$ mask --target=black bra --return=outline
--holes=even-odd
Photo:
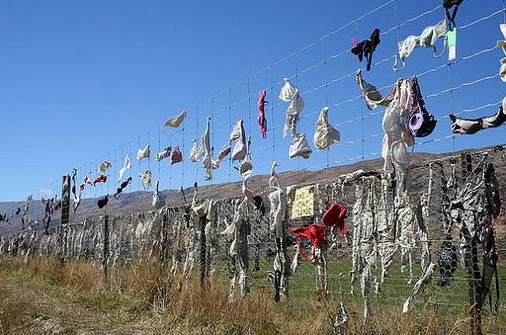
[[[444,0],[443,3],[443,7],[445,8],[447,20],[448,20],[450,30],[453,30],[451,26],[456,27],[455,19],[458,11],[459,7],[464,0]],[[450,10],[450,9],[455,6],[455,7],[452,14],[450,14]]]
[[[98,200],[97,203],[98,207],[101,209],[107,205],[108,201],[108,196],[110,195],[106,195],[103,199]]]
[[[365,57],[367,61],[367,71],[370,71],[372,62],[372,56],[377,47],[380,43],[380,29],[375,29],[371,35],[369,40],[365,40],[359,43],[354,47],[350,51],[358,57],[361,63],[364,57]]]
[[[127,180],[122,183],[121,183],[120,187],[119,187],[114,195],[115,200],[116,199],[119,199],[122,192],[132,181],[132,177],[129,177]]]

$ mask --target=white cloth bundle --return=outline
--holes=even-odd
[[[137,160],[141,161],[142,160],[150,157],[150,145],[148,144],[142,149],[139,148],[137,154]]]
[[[233,129],[229,137],[230,142],[236,141],[236,142],[232,150],[232,161],[239,160],[243,160],[246,156],[247,151],[245,133],[243,124],[243,120],[238,120],[235,124]]]
[[[207,122],[206,129],[202,138],[202,143],[204,147],[204,159],[203,163],[205,172],[206,173],[205,180],[207,181],[212,179],[212,164],[210,135],[211,119],[211,117],[207,117]]]
[[[168,127],[175,128],[179,127],[186,117],[187,113],[188,112],[184,111],[179,114],[175,116],[168,119],[163,125],[163,127]]]
[[[202,137],[200,143],[198,143],[196,139],[192,139],[192,147],[189,154],[189,160],[193,162],[197,162],[203,159],[205,155],[205,148],[203,143],[203,139]]]
[[[141,180],[143,187],[145,190],[150,188],[151,187],[152,179],[152,172],[148,169],[138,175]]]
[[[284,84],[281,89],[280,91],[279,98],[283,101],[287,102],[291,101],[298,92],[298,89],[291,85],[288,78],[284,78]]]
[[[118,180],[120,180],[122,179],[125,172],[131,168],[131,163],[129,155],[126,155],[124,160],[123,167],[119,170],[118,175]]]
[[[323,150],[340,141],[340,133],[329,123],[328,118],[328,114],[329,108],[325,107],[321,109],[320,114],[315,126],[316,130],[313,139],[313,143],[318,149]]]
[[[292,101],[289,106],[286,112],[286,116],[283,135],[285,138],[290,132],[293,136],[297,131],[297,126],[300,115],[304,107],[304,101],[301,95],[297,93]]]
[[[153,207],[156,209],[158,209],[162,208],[165,204],[165,202],[164,201],[160,199],[159,190],[159,181],[156,181],[155,185],[155,189],[153,193],[152,202]]]
[[[306,138],[306,134],[304,133],[299,133],[294,135],[292,142],[289,149],[289,158],[293,158],[299,156],[305,159],[309,158],[312,152],[312,150],[310,147]]]

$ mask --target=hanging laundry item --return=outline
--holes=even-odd
[[[504,58],[502,58],[500,62],[501,64],[499,72],[500,77],[502,82],[506,82],[506,57]]]
[[[172,150],[170,146],[165,148],[162,151],[156,154],[156,160],[159,161],[160,161],[171,156],[171,152]]]
[[[270,229],[274,234],[276,241],[276,248],[274,262],[274,272],[268,274],[274,289],[274,300],[279,303],[281,294],[287,295],[288,287],[288,277],[290,273],[287,258],[286,224],[285,220],[286,206],[286,199],[280,184],[278,176],[275,169],[278,165],[278,162],[273,162],[271,168],[271,176],[269,180],[269,187],[272,191],[269,193],[270,209],[269,218],[270,216]]]
[[[132,181],[132,177],[129,177],[127,180],[122,183],[121,183],[120,187],[119,187],[114,195],[115,200],[120,198],[120,195],[123,191]]]
[[[202,137],[202,142],[204,146],[204,152],[205,152],[203,160],[203,164],[206,175],[205,176],[205,180],[208,181],[212,179],[212,150],[210,136],[211,121],[211,117],[207,117],[207,123],[205,132],[203,136]]]
[[[93,186],[96,186],[97,183],[103,183],[107,182],[107,175],[100,175],[100,176],[96,178],[93,182]]]
[[[308,159],[312,153],[312,150],[309,145],[306,138],[306,134],[304,133],[297,133],[299,134],[294,134],[289,150],[289,158],[301,157],[305,159]]]
[[[332,206],[323,214],[322,218],[322,222],[324,226],[330,227],[334,227],[338,228],[343,235],[348,235],[348,233],[344,220],[346,216],[347,210],[345,206],[341,204],[332,204]]]
[[[184,120],[186,117],[187,113],[188,112],[184,111],[179,114],[175,116],[170,118],[166,121],[164,122],[163,127],[165,127],[178,128]]]
[[[236,142],[232,150],[232,161],[239,160],[243,160],[246,156],[247,149],[246,146],[246,138],[243,124],[243,120],[238,120],[235,124],[229,138],[230,143],[236,140]]]
[[[409,156],[407,152],[407,147],[414,145],[414,138],[409,127],[409,115],[412,109],[412,99],[410,81],[405,79],[399,79],[394,85],[387,96],[383,98],[375,88],[374,86],[367,83],[363,80],[360,69],[357,73],[357,79],[367,105],[371,109],[375,109],[378,105],[389,107],[385,110],[382,125],[385,133],[383,141],[382,155],[384,159],[384,172],[393,172],[394,166],[402,169],[395,171],[398,177],[403,177],[409,165]]]
[[[314,145],[319,149],[322,150],[326,149],[332,145],[340,142],[340,133],[329,123],[328,118],[328,114],[329,108],[325,107],[321,109],[315,128],[316,128],[313,140]]]
[[[297,130],[297,126],[300,114],[304,107],[304,101],[301,95],[297,93],[294,98],[291,102],[286,112],[286,116],[283,135],[285,138],[290,132],[293,137]]]
[[[269,103],[265,100],[267,92],[263,90],[259,92],[259,98],[257,104],[258,108],[258,112],[257,121],[260,127],[261,134],[264,139],[267,138],[267,121],[265,113],[265,104]]]
[[[203,159],[205,155],[205,148],[202,140],[202,138],[200,143],[198,143],[196,139],[192,139],[192,147],[190,151],[188,159],[193,162],[197,162]]]
[[[497,218],[501,213],[502,204],[500,192],[499,182],[495,174],[495,169],[493,164],[488,164],[485,174],[485,184],[487,203],[487,211],[491,214],[493,218]]]
[[[148,144],[142,149],[138,149],[137,156],[137,160],[142,161],[140,160],[147,159],[150,157],[150,145]]]
[[[165,201],[164,201],[160,199],[159,188],[159,181],[156,181],[155,185],[155,189],[153,193],[152,201],[152,205],[155,209],[159,209],[163,207],[165,205]]]
[[[131,163],[129,155],[126,155],[124,160],[123,167],[119,170],[118,175],[118,180],[120,181],[123,177],[124,173],[131,168]]]
[[[290,102],[295,96],[298,92],[298,89],[291,85],[288,78],[284,78],[284,84],[280,91],[279,98],[280,99],[285,102]]]
[[[144,189],[146,190],[150,188],[151,187],[152,179],[152,172],[148,169],[143,172],[139,174],[139,178],[140,178]]]
[[[425,137],[431,134],[436,127],[437,121],[426,109],[425,103],[419,87],[417,78],[413,76],[409,81],[411,92],[411,109],[409,119],[409,127],[412,135],[416,137]]]
[[[381,43],[380,36],[380,29],[375,29],[371,35],[369,40],[365,40],[361,42],[356,44],[351,50],[354,55],[358,56],[359,61],[362,62],[365,57],[367,64],[367,71],[370,71],[372,63],[372,57],[377,47]]]
[[[506,24],[500,24],[500,29],[503,35],[504,40],[501,40],[497,41],[497,46],[502,48],[504,54],[506,55]],[[500,67],[499,73],[500,77],[503,82],[506,82],[506,58],[502,58],[500,61],[501,66]]]
[[[112,164],[111,163],[107,161],[103,161],[99,166],[98,168],[99,172],[106,172],[111,166],[112,168]]]
[[[448,237],[446,241],[444,241],[441,249],[438,264],[440,271],[440,277],[439,286],[446,287],[450,286],[451,284],[450,280],[457,268],[458,260],[457,250],[450,237]]]
[[[378,102],[383,99],[380,93],[376,87],[370,84],[363,79],[362,75],[361,70],[357,70],[356,77],[358,83],[367,107],[370,110],[374,110],[378,106]]]
[[[78,195],[78,196],[73,199],[73,207],[74,213],[76,213],[80,205],[81,201],[81,194]]]
[[[506,120],[506,115],[505,111],[506,105],[506,96],[503,101],[503,105],[499,107],[498,111],[495,115],[476,119],[467,119],[459,118],[451,113],[449,116],[452,122],[451,128],[453,133],[462,134],[474,134],[481,130],[490,128],[494,128],[502,125]]]
[[[183,160],[183,156],[181,150],[180,152],[179,146],[176,145],[173,152],[172,151],[171,160],[171,165],[177,164]]]
[[[77,169],[74,168],[72,172],[71,177],[72,184],[71,191],[74,198],[75,199],[77,198],[76,185],[76,184],[75,178],[77,174]]]
[[[446,38],[445,41],[445,45],[442,52],[438,55],[435,45],[438,39],[447,35],[448,31],[446,20],[443,20],[433,26],[426,27],[419,36],[411,35],[402,41],[398,43],[398,53],[395,58],[393,69],[396,71],[402,70],[405,66],[405,61],[412,53],[417,46],[420,46],[428,48],[433,48],[434,57],[440,57],[444,54],[446,47]]]
[[[239,166],[239,171],[241,175],[244,179],[246,179],[250,177],[253,171],[253,168],[251,156],[251,137],[249,137],[247,142],[246,149],[246,156]]]
[[[448,21],[448,25],[450,29],[456,27],[456,23],[455,21],[458,10],[461,4],[464,0],[443,0],[443,7],[445,8],[446,16]],[[452,13],[450,13],[450,9],[455,6]]]
[[[98,207],[101,209],[107,205],[108,201],[108,195],[107,195],[102,199],[98,200],[97,203]]]
[[[217,158],[212,162],[212,167],[213,169],[217,169],[219,168],[222,161],[225,157],[231,153],[231,146],[227,146],[221,150],[218,154]]]
[[[76,190],[76,182],[75,178],[77,174],[77,170],[75,169],[74,168],[71,176],[72,184],[72,186],[71,191],[73,195],[73,207],[74,213],[76,213],[81,201],[81,192],[80,190],[79,195]]]
[[[290,231],[294,234],[294,238],[298,245],[301,251],[303,250],[301,240],[303,238],[310,240],[312,244],[313,249],[319,247],[325,240],[325,227],[316,224],[312,224],[306,227],[296,228],[289,228],[289,232]]]

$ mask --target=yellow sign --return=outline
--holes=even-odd
[[[301,217],[314,216],[314,187],[312,186],[305,187],[299,188],[295,190],[295,194],[293,204],[292,206],[291,219],[296,219]]]

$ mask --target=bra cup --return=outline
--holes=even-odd
[[[309,158],[312,152],[311,148],[310,148],[306,138],[306,134],[304,133],[297,133],[299,134],[294,134],[294,136],[291,144],[289,150],[289,158],[293,158],[299,156],[300,156],[305,159]]]
[[[419,37],[418,37],[414,35],[410,35],[412,36],[408,36],[404,41],[399,42],[399,57],[403,60],[404,60],[410,56],[416,47],[419,42]]]
[[[502,107],[500,107],[499,111],[494,116],[488,117],[483,118],[483,122],[482,126],[484,129],[487,128],[497,127],[506,121],[506,115],[504,112]]]
[[[329,108],[324,106],[321,111],[318,119],[316,125],[316,130],[314,134],[313,141],[314,144],[318,149],[323,150],[340,141],[340,133],[329,123],[328,118],[328,114]]]
[[[412,132],[416,133],[416,131],[420,129],[422,125],[424,120],[422,114],[420,113],[413,113],[410,118],[409,125]]]
[[[501,80],[504,82],[506,82],[506,58],[502,58],[501,60],[501,64],[499,72]]]
[[[437,38],[434,27],[426,27],[420,36],[420,46],[425,47],[433,47]]]
[[[291,85],[291,84],[287,78],[284,79],[284,84],[280,91],[279,98],[283,101],[288,102],[292,100],[294,98],[298,91],[295,87]]]

